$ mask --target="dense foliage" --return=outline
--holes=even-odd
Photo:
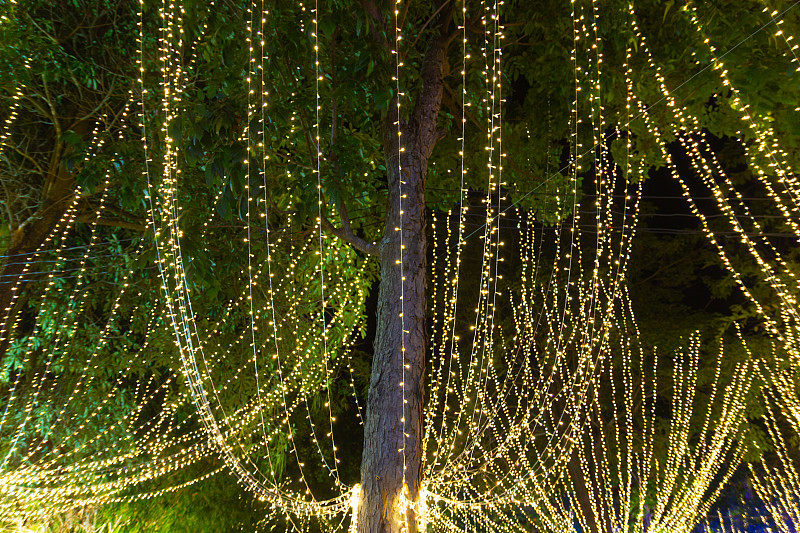
[[[165,11],[165,4],[124,0],[27,0],[0,4],[0,247],[3,251],[0,284],[0,451],[4,471],[36,465],[41,458],[87,460],[114,445],[118,454],[137,449],[137,438],[158,441],[157,426],[174,438],[162,453],[179,453],[183,437],[207,455],[171,476],[126,489],[121,498],[189,481],[223,467],[202,436],[203,420],[194,408],[172,329],[170,301],[185,297],[176,283],[160,276],[164,258],[159,247],[174,229],[151,215],[173,210],[197,342],[217,359],[201,372],[222,386],[214,395],[220,412],[266,412],[229,429],[244,450],[292,490],[334,497],[327,465],[335,456],[331,445],[297,429],[308,420],[320,426],[338,417],[337,434],[348,451],[338,472],[347,486],[359,481],[361,437],[359,408],[367,401],[380,264],[333,234],[343,226],[368,244],[382,240],[389,195],[382,125],[398,101],[405,121],[423,85],[422,66],[442,12],[455,17],[442,71],[444,89],[437,124],[441,134],[427,166],[426,199],[429,216],[456,222],[462,204],[470,236],[500,212],[508,224],[550,234],[565,233],[576,219],[591,220],[603,172],[622,173],[630,185],[643,184],[646,203],[627,278],[643,344],[651,357],[660,346],[663,389],[653,393],[664,436],[670,425],[672,362],[696,330],[711,342],[700,358],[698,395],[711,398],[716,377],[715,343],[728,346],[721,372],[725,383],[751,355],[738,348],[734,324],[759,352],[763,373],[787,363],[773,358],[763,316],[739,291],[669,176],[667,155],[706,209],[715,211],[710,189],[681,153],[698,134],[686,134],[659,86],[660,78],[697,125],[735,185],[753,198],[767,197],[754,165],[777,171],[754,132],[770,129],[790,170],[800,165],[799,75],[762,2],[704,2],[694,22],[681,2],[648,1],[608,3],[601,15],[587,2],[508,0],[500,9],[502,41],[486,35],[492,12],[479,2],[410,1],[402,4],[400,68],[391,49],[392,1],[322,0],[317,13],[302,2],[183,1],[179,11]],[[101,509],[130,518],[132,530],[219,531],[236,522],[282,521],[236,488],[224,472],[163,497]],[[773,461],[759,397],[754,393],[740,441],[745,462]],[[798,258],[791,231],[773,205],[754,203],[753,214],[762,223],[747,230],[778,235],[779,250],[795,270]],[[468,336],[471,305],[479,303],[480,246],[474,237],[464,263],[463,307],[453,331]],[[781,316],[781,304],[749,260],[748,250],[730,241],[732,262],[773,316]],[[273,347],[286,358],[260,368],[270,385],[242,376],[253,353]],[[599,394],[594,432],[614,423],[615,400]],[[507,277],[499,289],[513,291],[521,285],[523,265],[512,260],[497,270]],[[786,2],[772,7],[795,29],[798,9]],[[292,391],[289,400],[309,407],[281,413],[280,391]],[[561,249],[543,246],[539,261],[557,266]],[[734,89],[724,86],[717,74],[717,58],[724,58]],[[653,56],[638,52],[642,42],[631,23],[634,16]],[[513,337],[512,308],[497,325]],[[288,380],[278,379],[281,365],[301,370]],[[322,456],[304,473],[299,457]],[[753,127],[743,127],[742,102],[746,102]],[[660,461],[666,462],[666,439],[655,446]],[[660,149],[652,129],[662,130],[667,152]],[[560,272],[541,277],[541,289]],[[275,437],[262,445],[259,432]],[[272,310],[255,318],[253,308]],[[640,107],[631,109],[631,89]]]

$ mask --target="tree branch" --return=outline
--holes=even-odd
[[[455,2],[445,0],[430,19],[439,16],[437,34],[431,35],[420,69],[422,81],[422,87],[418,95],[410,116],[409,126],[411,130],[412,139],[416,139],[419,147],[424,147],[424,158],[428,158],[437,142],[443,138],[446,132],[436,127],[444,89],[444,76],[447,69],[447,32],[452,21],[455,8]],[[449,8],[443,11],[444,6]]]
[[[350,244],[358,250],[370,255],[379,256],[379,248],[377,244],[370,243],[354,234],[351,227],[348,213],[343,201],[339,201],[339,213],[342,224],[342,228],[336,228],[327,218],[324,213],[321,216],[321,222],[323,229]]]
[[[9,143],[1,142],[0,146],[6,146],[11,148],[20,155],[27,160],[33,164],[36,169],[43,177],[46,173],[45,171],[39,164],[35,159],[25,152],[17,147],[18,146],[7,144]]]
[[[412,50],[416,44],[418,42],[419,38],[427,27],[444,8],[448,6],[451,0],[445,0],[438,8],[428,19],[418,31],[417,29],[417,34],[414,40],[407,50]],[[401,56],[401,63],[404,57],[405,56]],[[406,7],[408,7],[408,2]],[[449,16],[452,17],[452,15]]]
[[[110,88],[108,90],[105,95],[92,111],[88,112],[81,118],[75,120],[67,129],[71,129],[77,126],[77,124],[93,117],[109,99],[111,96],[115,86],[115,81],[112,79]]]
[[[78,222],[103,226],[117,227],[142,232],[144,232],[148,229],[148,225],[139,223],[126,221],[118,219],[111,219],[95,218],[87,216],[76,217],[75,221]]]
[[[479,122],[462,104],[463,103],[456,98],[453,89],[445,82],[443,83],[445,91],[443,95],[443,104],[450,109],[454,116],[461,114],[472,123],[479,128],[483,128]]]
[[[392,52],[392,46],[388,40],[389,32],[387,27],[385,26],[383,18],[380,11],[373,1],[374,0],[360,0],[360,2],[367,14],[372,20],[374,24],[369,24],[370,31],[373,41],[378,44],[383,46],[387,51]],[[383,29],[383,35],[379,29],[378,26]]]

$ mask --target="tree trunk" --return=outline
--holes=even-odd
[[[600,533],[600,529],[597,522],[590,492],[591,476],[585,476],[581,464],[581,460],[579,455],[582,451],[580,446],[576,446],[572,451],[567,467],[575,498],[577,502],[579,509],[575,510],[582,516],[581,525],[587,529],[587,533]]]
[[[380,243],[381,280],[379,288],[377,326],[366,416],[357,529],[359,533],[417,533],[418,527],[417,509],[423,466],[422,448],[425,356],[426,352],[426,254],[425,183],[428,159],[441,134],[436,128],[443,87],[442,73],[446,41],[441,37],[430,42],[422,68],[423,86],[407,123],[399,119],[400,113],[394,101],[383,126],[383,142],[388,177],[389,199],[384,237]],[[398,144],[398,128],[402,129],[402,153]]]

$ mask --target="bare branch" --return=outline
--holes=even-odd
[[[95,115],[108,100],[111,96],[115,86],[115,81],[112,79],[110,87],[103,98],[97,106],[91,111],[86,114],[82,117],[74,121],[67,129],[71,129],[81,122],[87,120]]]
[[[45,171],[34,158],[16,146],[11,145],[7,143],[0,143],[0,145],[9,147],[11,148],[24,158],[33,164],[36,169],[41,175],[45,175]]]

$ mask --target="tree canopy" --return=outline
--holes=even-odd
[[[0,409],[0,519],[22,525],[90,512],[127,520],[121,528],[180,530],[280,527],[362,531],[650,531],[689,531],[712,518],[722,492],[743,483],[757,492],[759,521],[788,529],[800,519],[798,448],[797,256],[800,75],[795,38],[800,20],[797,2],[745,2],[380,0],[248,1],[27,0],[0,4],[0,221]],[[169,498],[210,503],[167,511]]]

